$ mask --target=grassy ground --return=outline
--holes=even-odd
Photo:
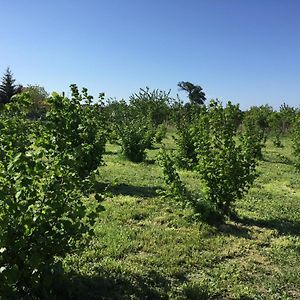
[[[201,223],[193,218],[191,210],[182,208],[171,199],[161,198],[159,191],[165,188],[161,169],[155,161],[159,149],[149,150],[147,163],[135,164],[122,159],[118,145],[108,145],[105,159],[107,165],[100,168],[98,187],[106,190],[105,211],[101,213],[100,219],[95,228],[96,234],[92,241],[82,252],[68,256],[64,261],[64,266],[74,285],[72,298],[77,299],[300,299],[300,178],[292,164],[293,159],[290,139],[283,140],[284,148],[275,148],[270,141],[264,151],[264,160],[260,162],[259,169],[260,176],[247,196],[238,202],[236,208],[241,219],[240,223],[228,222],[217,228]],[[191,172],[183,171],[181,176],[191,189],[198,189],[198,179]],[[164,142],[170,150],[174,145],[170,138]]]

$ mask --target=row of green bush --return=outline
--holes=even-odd
[[[229,103],[225,106],[217,101],[212,101],[206,105],[193,104],[187,105],[169,99],[169,94],[159,91],[142,90],[131,98],[129,103],[114,101],[104,105],[104,94],[100,95],[99,101],[95,102],[85,88],[80,93],[76,85],[71,85],[71,99],[55,93],[44,100],[44,114],[37,118],[31,118],[32,100],[29,93],[23,93],[13,97],[11,102],[2,107],[0,114],[0,256],[0,294],[5,298],[26,298],[54,299],[55,285],[62,271],[60,260],[69,252],[79,246],[78,242],[93,234],[93,225],[102,209],[101,203],[102,197],[93,191],[93,180],[99,166],[103,164],[103,156],[106,142],[119,143],[125,156],[136,163],[146,159],[145,150],[153,147],[154,142],[161,143],[166,133],[166,124],[176,127],[175,139],[178,148],[174,155],[162,150],[159,160],[169,189],[168,194],[185,205],[191,206],[199,218],[208,222],[223,221],[227,218],[235,217],[235,202],[249,190],[257,175],[256,168],[258,159],[262,159],[262,149],[267,131],[255,118],[243,114],[237,105]],[[199,194],[191,193],[180,179],[178,168],[187,168],[197,173],[199,178]],[[300,162],[300,115],[288,109],[293,129],[295,155],[299,169]]]

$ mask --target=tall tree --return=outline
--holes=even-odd
[[[48,107],[46,103],[46,99],[49,95],[47,91],[46,91],[44,87],[37,85],[29,85],[27,86],[22,88],[22,92],[27,92],[29,95],[32,102],[29,113],[29,118],[34,119],[42,118],[45,116]]]
[[[206,99],[205,93],[203,91],[202,87],[198,85],[195,85],[189,82],[187,82],[181,81],[183,82],[179,82],[178,85],[181,89],[187,92],[188,92],[188,96],[191,103],[198,104],[204,104],[204,102]]]
[[[22,88],[20,85],[16,85],[15,83],[15,79],[13,78],[13,74],[9,68],[7,68],[6,71],[3,76],[2,79],[0,86],[0,104],[5,104],[9,102],[10,102],[12,96],[16,94],[21,92]]]

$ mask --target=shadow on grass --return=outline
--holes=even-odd
[[[156,163],[156,160],[154,159],[146,159],[144,162],[144,164],[148,165],[152,165]]]
[[[248,226],[255,226],[269,229],[273,229],[277,230],[280,235],[290,235],[299,236],[300,234],[300,221],[293,221],[286,219],[282,218],[266,220],[257,220],[245,217],[241,218],[240,218],[236,221],[242,224]]]
[[[296,221],[290,220],[283,218],[271,219],[267,220],[259,219],[254,219],[246,217],[241,217],[234,215],[230,220],[236,222],[232,224],[224,223],[209,224],[216,228],[218,233],[221,233],[249,239],[253,238],[251,237],[251,228],[248,226],[254,226],[262,228],[277,230],[279,235],[287,235],[300,236],[300,221]]]
[[[278,154],[280,155],[265,155],[262,159],[262,161],[272,163],[278,163],[288,165],[293,165],[294,163],[294,162],[286,156]]]
[[[107,150],[107,152],[106,150],[104,154],[107,155],[119,155],[119,153],[120,152],[116,151]]]
[[[247,228],[238,224],[224,224],[218,227],[218,232],[221,233],[243,238],[250,239],[252,238],[251,233],[251,231]]]
[[[110,193],[114,195],[134,196],[148,198],[152,198],[157,197],[158,193],[157,191],[162,189],[161,187],[157,186],[138,186],[130,185],[123,183],[112,185],[105,183],[101,182],[97,182],[94,186],[96,192],[99,192]]]
[[[134,274],[117,275],[113,276],[107,272],[107,274],[100,274],[94,277],[83,276],[76,274],[72,274],[61,283],[56,289],[57,299],[76,300],[80,300],[85,299],[89,300],[104,299],[168,299],[167,293],[170,288],[170,284],[168,280],[155,271],[152,271],[144,277]]]

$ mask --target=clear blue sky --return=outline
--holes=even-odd
[[[167,90],[172,89],[172,96],[178,92],[177,82],[188,81],[202,86],[208,98],[218,98],[223,101],[230,100],[244,108],[254,105],[269,104],[276,108],[284,101],[288,104],[298,107],[300,102],[300,0],[294,0],[124,0],[54,0],[48,1],[2,0],[0,4],[0,70],[2,74],[9,65],[18,82],[24,84],[38,84],[44,86],[48,92],[54,91],[68,91],[69,84],[76,83],[81,87],[86,86],[94,96],[103,91],[109,97],[124,98],[146,86]],[[180,91],[180,98],[185,99],[186,95]]]

